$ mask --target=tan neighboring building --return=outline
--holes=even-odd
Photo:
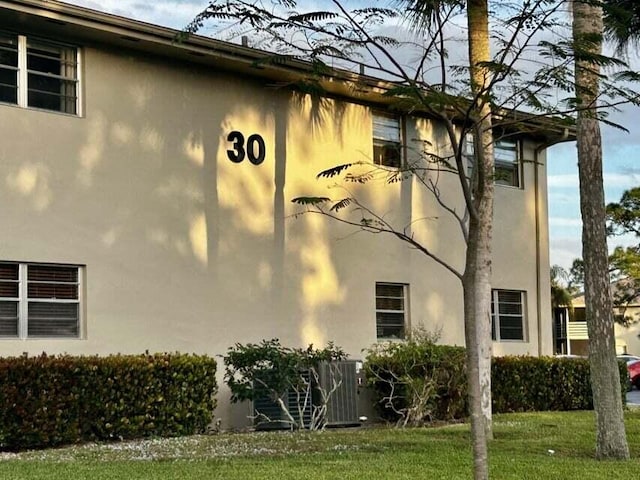
[[[572,308],[556,308],[554,314],[555,328],[554,333],[556,345],[555,354],[588,355],[588,348],[589,340],[586,319],[585,300],[582,294],[573,300]],[[627,354],[640,356],[640,303],[637,298],[629,304],[623,311],[619,308],[614,309],[614,315],[628,317],[632,319],[628,327],[617,323],[615,325],[615,339],[616,351],[618,355]]]
[[[427,140],[440,155],[447,152],[445,130],[427,116],[394,114],[385,103],[383,81],[342,71],[326,81],[327,97],[318,100],[283,87],[308,73],[308,64],[294,61],[256,66],[265,52],[197,36],[175,43],[176,31],[53,1],[0,1],[0,215],[2,230],[0,269],[0,344],[3,355],[140,353],[147,350],[222,354],[236,342],[253,342],[276,337],[290,347],[334,341],[356,359],[374,342],[401,338],[412,326],[441,331],[441,343],[464,345],[462,295],[460,281],[437,264],[393,237],[363,233],[316,215],[293,216],[302,209],[290,200],[301,195],[340,196],[330,181],[315,180],[317,172],[345,161],[375,160],[393,168],[394,162],[415,159],[415,147]],[[550,313],[546,165],[545,148],[560,139],[560,133],[538,131],[517,136],[499,146],[505,179],[496,187],[493,280],[495,355],[554,353]],[[398,228],[405,228],[442,258],[462,270],[465,247],[459,226],[416,181],[351,186],[354,193]],[[452,176],[441,175],[438,181],[445,202],[461,209],[460,187]],[[220,372],[219,417],[237,424],[246,412],[231,410]],[[401,158],[386,158],[384,145],[401,147]]]

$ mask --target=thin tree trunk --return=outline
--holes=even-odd
[[[575,0],[573,6],[573,36],[575,45],[579,47],[575,73],[576,93],[578,100],[577,137],[581,213],[583,225],[582,236],[585,277],[585,300],[589,341],[589,353],[592,388],[597,431],[596,457],[600,459],[610,458],[629,459],[624,423],[619,373],[615,349],[614,325],[608,266],[608,255],[605,226],[605,208],[602,169],[602,146],[599,122],[596,117],[596,112],[599,83],[599,66],[581,56],[580,49],[586,49],[592,54],[600,54],[602,47],[602,9],[591,2]]]
[[[465,332],[467,355],[469,392],[474,465],[474,479],[479,480],[488,479],[488,463],[487,440],[492,437],[491,405],[491,371],[490,298],[491,252],[493,209],[493,153],[490,105],[485,97],[489,74],[481,64],[490,60],[487,0],[467,0],[470,78],[476,103],[473,118],[474,122],[476,182],[473,186],[473,204],[470,209],[469,233],[463,282],[464,298]]]
[[[483,386],[486,390],[488,383],[490,403],[490,362],[483,361],[486,354],[486,344],[483,340],[483,324],[490,320],[489,308],[490,290],[489,278],[490,274],[490,260],[487,256],[486,242],[482,237],[490,233],[490,223],[488,232],[480,227],[473,218],[470,222],[466,261],[466,268],[463,280],[466,353],[467,361],[467,374],[469,389],[469,398],[474,468],[474,476],[475,480],[488,479],[488,453],[487,446],[488,434],[491,430],[491,418],[486,418],[484,404],[486,397],[483,393]]]

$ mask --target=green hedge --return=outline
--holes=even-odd
[[[7,450],[47,447],[90,440],[97,440],[186,435],[203,431],[212,419],[217,389],[215,360],[209,357],[179,354],[167,354],[97,357],[43,356],[0,358],[0,448]]]
[[[422,421],[442,420],[447,421],[466,417],[468,413],[467,396],[466,361],[464,348],[408,341],[376,347],[368,353],[365,363],[365,371],[369,385],[374,391],[378,413],[384,419],[390,421],[402,421],[402,416],[412,412],[415,402],[415,385],[423,386],[427,378],[431,384],[430,390],[424,389],[431,396],[422,402],[429,407],[418,410],[423,416]],[[512,356],[494,358],[492,364],[492,393],[494,413],[558,410],[587,410],[593,408],[588,359],[569,358]],[[628,387],[628,377],[625,363],[620,363],[621,389],[625,394]]]
[[[590,380],[590,370],[588,358],[533,357],[494,357],[492,364],[492,389],[493,411],[498,413],[530,411],[548,411],[587,410],[593,409],[593,401]],[[621,389],[623,402],[625,402],[629,383],[626,363],[620,362]]]

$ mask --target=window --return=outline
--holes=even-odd
[[[492,325],[492,339],[498,341],[507,341],[511,340],[524,341],[524,301],[523,303],[524,292],[507,290],[492,290],[492,301],[491,305]]]
[[[76,48],[52,42],[29,38],[24,36],[0,32],[0,102],[8,103],[24,107],[36,108],[72,114],[78,114],[78,93],[79,89],[78,64],[78,53]]]
[[[494,162],[495,167],[494,174],[494,180],[495,184],[517,187],[521,186],[520,173],[520,155],[519,157],[520,142],[516,140],[507,140],[503,139],[495,141],[494,146]],[[467,159],[468,174],[472,171],[474,160],[474,149],[473,136],[467,133],[465,140],[465,155]]]
[[[495,183],[499,185],[504,185],[518,187],[520,186],[519,152],[519,142],[512,140],[497,140],[494,145],[495,173]]]
[[[376,326],[378,339],[403,339],[405,336],[405,329],[407,321],[406,306],[406,302],[408,286],[403,284],[387,283],[376,283]]]
[[[0,34],[0,101],[7,103],[18,104],[18,52],[17,37]]]
[[[79,337],[81,308],[80,302],[81,268],[77,266],[36,264],[0,263],[0,336],[16,338],[51,337]]]
[[[402,131],[399,117],[373,113],[373,158],[374,164],[394,168],[400,168],[402,163]]]

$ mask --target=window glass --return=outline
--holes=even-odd
[[[18,298],[19,296],[18,290],[19,284],[19,268],[17,264],[0,264],[0,298]]]
[[[18,302],[14,301],[5,301],[3,299],[0,303],[0,336],[5,337],[18,337]]]
[[[27,296],[29,300],[28,309],[28,336],[66,337],[78,335],[79,318],[78,301],[78,267],[38,265],[29,265],[27,276],[28,281]]]
[[[499,140],[494,145],[495,171],[495,183],[501,185],[520,187],[520,180],[518,156],[518,142],[513,140]]]
[[[0,103],[8,103],[24,107],[30,107],[77,115],[79,94],[78,50],[73,47],[6,32],[0,32]]]
[[[494,143],[494,184],[518,187],[520,186],[519,147],[519,142],[515,140],[499,140]],[[474,164],[474,152],[473,135],[467,134],[465,138],[464,147],[464,152],[467,159],[467,173],[470,177]]]
[[[77,338],[80,334],[80,301],[79,290],[80,268],[76,266],[8,263],[0,263],[0,337],[72,337]]]
[[[42,299],[78,299],[77,268],[73,267],[43,266],[39,265],[31,265],[28,270],[28,297]]]
[[[76,50],[72,48],[30,41],[27,48],[28,90],[28,106],[75,114],[77,101],[76,83],[77,77],[77,67]]]
[[[373,114],[373,159],[375,164],[395,168],[400,168],[402,161],[401,137],[402,137],[399,117],[377,114]]]
[[[79,315],[77,303],[29,302],[28,311],[28,336],[65,337],[78,337],[78,319]]]
[[[19,268],[18,264],[0,264],[0,336],[5,337],[18,337],[18,316],[19,294]]]
[[[0,102],[18,104],[18,43],[16,35],[5,34],[0,32]]]
[[[405,337],[405,326],[406,322],[405,299],[406,285],[400,284],[380,283],[376,283],[376,320],[377,338],[382,339],[401,339]]]
[[[524,292],[519,291],[499,290],[492,290],[492,297],[491,311],[492,319],[492,338],[499,341],[506,340],[524,340],[524,315],[523,302]]]

